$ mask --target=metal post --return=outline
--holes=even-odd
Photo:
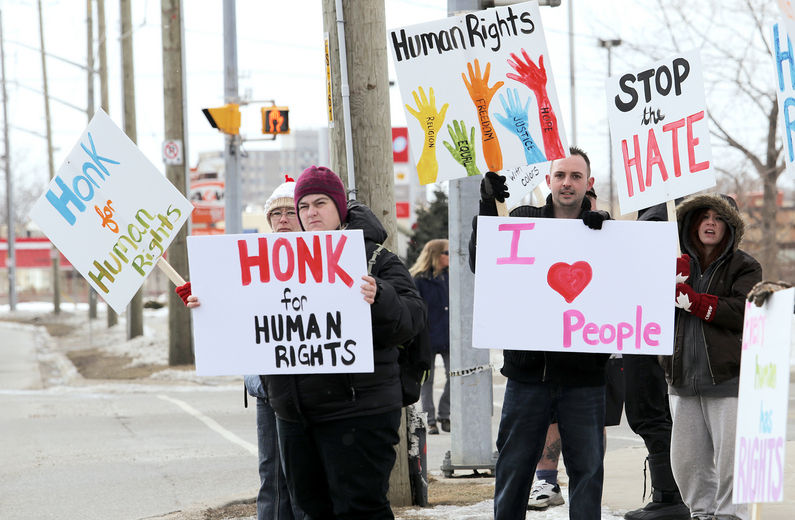
[[[571,113],[571,145],[576,147],[577,139],[576,116],[576,102],[575,79],[575,62],[574,39],[574,29],[573,0],[569,0],[568,5],[568,23],[569,29],[568,33],[569,41],[569,54],[570,76],[570,91]]]
[[[46,131],[48,158],[49,178],[51,181],[54,177],[54,164],[52,140],[51,124],[48,86],[46,68],[46,60],[44,40],[44,32],[41,0],[37,0],[40,32],[40,45],[42,69],[45,111]],[[53,310],[54,314],[60,314],[60,254],[53,244],[51,248],[51,253],[53,284]]]
[[[8,245],[6,262],[7,266],[9,287],[9,309],[14,312],[17,303],[16,284],[15,225],[13,206],[13,182],[10,164],[11,164],[9,138],[9,128],[7,108],[8,101],[6,88],[5,67],[4,40],[2,25],[2,15],[0,11],[0,70],[2,85],[3,107],[3,113],[4,161],[4,167],[6,179],[7,231]]]
[[[608,127],[609,161],[609,195],[610,213],[614,215],[614,181],[613,158],[613,149],[609,129]],[[608,77],[612,76],[612,48],[619,46],[623,41],[620,39],[614,39],[608,40],[598,39],[599,45],[607,50],[608,64],[607,73]]]
[[[225,233],[230,234],[242,233],[241,200],[241,188],[239,172],[239,143],[238,136],[225,135],[225,189],[224,193],[225,205]],[[224,0],[223,5],[224,62],[224,81],[225,103],[239,103],[238,90],[237,44],[236,29],[236,13],[235,0]]]

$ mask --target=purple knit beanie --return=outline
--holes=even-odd
[[[325,167],[311,166],[303,171],[296,183],[294,194],[295,205],[297,212],[300,201],[304,196],[314,194],[322,194],[326,195],[332,199],[336,206],[340,217],[340,222],[344,224],[347,214],[347,202],[345,188],[339,176],[331,170]]]

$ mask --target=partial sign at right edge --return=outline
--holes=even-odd
[[[791,288],[772,294],[761,308],[747,301],[744,321],[737,415],[733,497],[734,503],[782,502],[783,498],[786,442],[787,434],[790,353],[793,311],[795,289]]]

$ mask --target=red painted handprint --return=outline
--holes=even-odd
[[[543,61],[543,54],[539,58],[539,66],[536,66],[524,49],[522,49],[523,61],[512,52],[508,63],[518,74],[507,73],[506,76],[523,84],[533,91],[537,99],[539,120],[541,126],[546,158],[551,161],[565,156],[559,133],[556,117],[547,93],[546,86],[547,78]]]
[[[489,169],[496,172],[502,169],[502,155],[497,135],[490,120],[488,109],[492,98],[499,88],[505,84],[501,81],[497,82],[489,89],[488,82],[490,71],[490,63],[487,64],[482,78],[479,63],[475,58],[473,68],[472,63],[467,63],[469,79],[462,72],[462,78],[472,100],[476,107],[480,127],[484,158]]]

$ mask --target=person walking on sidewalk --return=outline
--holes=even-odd
[[[744,234],[744,223],[733,199],[716,194],[694,196],[683,202],[676,211],[682,252],[677,269],[675,333],[673,355],[664,357],[663,363],[668,384],[673,425],[671,441],[671,463],[674,477],[693,519],[746,520],[750,518],[748,505],[732,503],[736,425],[743,326],[746,295],[762,277],[762,269],[755,259],[738,248]]]
[[[276,375],[267,377],[268,394],[277,418],[278,437],[287,481],[293,499],[312,519],[355,518],[378,520],[394,518],[387,495],[390,474],[396,458],[394,446],[399,440],[402,400],[398,361],[398,346],[417,335],[425,325],[426,308],[407,269],[397,256],[383,249],[376,257],[369,275],[362,277],[361,293],[371,309],[374,367],[373,373]],[[346,193],[340,178],[328,168],[311,166],[297,180],[295,191],[296,208],[301,226],[306,231],[363,230],[367,259],[371,259],[387,237],[386,231],[369,208],[357,201],[346,202]]]
[[[427,305],[429,320],[429,332],[434,360],[437,354],[442,357],[445,370],[445,386],[439,402],[438,413],[434,406],[433,391],[435,363],[432,363],[427,380],[423,384],[421,390],[422,410],[428,414],[428,433],[432,435],[439,433],[439,427],[446,432],[450,432],[450,376],[449,311],[449,243],[447,239],[435,239],[427,242],[410,271],[416,286]]]
[[[494,504],[495,520],[515,520],[525,518],[534,470],[542,454],[547,430],[554,412],[557,417],[562,442],[564,463],[569,477],[570,518],[574,520],[596,520],[600,519],[603,478],[605,391],[605,365],[610,355],[595,354],[504,350],[502,373],[507,379],[497,441],[498,455],[495,471],[495,491]],[[591,229],[600,229],[609,215],[603,211],[593,211],[584,193],[593,185],[588,157],[581,149],[572,146],[569,157],[554,160],[546,177],[551,192],[544,207],[519,206],[510,213],[514,217],[559,218],[580,219]],[[481,184],[480,215],[497,216],[496,200],[503,202],[508,195],[504,176],[488,171]],[[477,221],[475,217],[469,246],[471,270],[475,269]]]
[[[258,467],[260,479],[260,487],[256,498],[257,520],[303,520],[305,516],[303,512],[290,498],[279,453],[275,413],[269,402],[262,375],[245,375],[244,380],[245,387],[249,395],[256,398],[256,420],[258,447]],[[277,233],[301,231],[294,203],[295,180],[285,175],[285,182],[277,187],[265,203],[265,213],[272,231]],[[190,294],[190,283],[175,289],[190,309],[199,306],[198,298]]]

